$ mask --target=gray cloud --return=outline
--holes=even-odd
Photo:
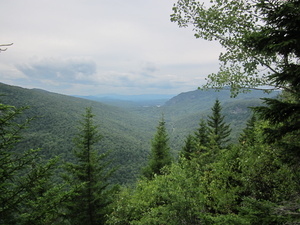
[[[179,64],[163,66],[150,62],[140,62],[137,66],[133,66],[137,70],[109,70],[98,65],[94,61],[84,59],[74,58],[62,60],[46,58],[47,59],[33,61],[32,63],[19,65],[17,67],[23,76],[22,83],[30,87],[37,87],[52,91],[59,92],[58,90],[62,90],[66,93],[79,93],[87,95],[89,94],[110,93],[120,93],[121,91],[125,93],[163,93],[172,94],[195,89],[199,86],[204,83],[204,78],[209,70],[209,68],[217,67],[217,64]]]
[[[155,64],[153,63],[148,62],[144,62],[142,65],[142,70],[146,73],[153,73],[159,70]]]
[[[93,61],[89,61],[76,59],[60,60],[48,59],[44,59],[44,60],[31,63],[32,64],[20,65],[16,66],[22,73],[26,75],[28,79],[35,80],[52,80],[56,82],[61,82],[66,83],[64,82],[73,83],[82,82],[86,83],[91,82],[90,78],[97,73],[96,65]]]

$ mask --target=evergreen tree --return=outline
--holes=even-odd
[[[195,137],[191,134],[186,137],[185,144],[182,149],[180,155],[181,158],[184,158],[188,160],[192,159],[194,155],[197,151],[197,146],[195,142]]]
[[[254,144],[255,140],[255,126],[256,120],[257,120],[255,115],[252,115],[250,119],[248,120],[246,124],[246,128],[243,131],[240,136],[239,141],[242,144],[246,144],[250,145]]]
[[[183,157],[189,160],[198,152],[199,153],[203,151],[203,150],[207,150],[207,148],[210,144],[210,141],[208,133],[208,128],[206,123],[204,119],[202,118],[200,121],[198,129],[194,132],[194,135],[188,135],[185,141],[185,144],[181,152],[181,157]]]
[[[172,162],[172,157],[170,151],[169,142],[169,138],[166,130],[164,118],[163,116],[157,127],[157,131],[155,135],[154,134],[154,138],[151,142],[151,154],[149,160],[148,165],[143,169],[142,174],[149,179],[153,178],[155,174],[159,175],[163,174],[162,173],[161,169],[167,165],[170,165]]]
[[[15,146],[22,138],[21,132],[26,128],[28,124],[32,119],[27,119],[22,123],[15,122],[27,107],[18,108],[6,105],[0,103],[0,192],[0,224],[50,224],[57,223],[64,224],[60,218],[62,211],[61,204],[67,197],[69,193],[62,191],[64,185],[58,185],[53,182],[52,178],[57,166],[58,158],[48,161],[42,160],[38,154],[40,150],[16,151]]]
[[[221,113],[222,108],[220,104],[220,102],[217,98],[214,105],[211,109],[212,111],[212,115],[208,116],[207,124],[208,124],[209,135],[211,139],[213,139],[219,148],[224,146],[230,139],[228,138],[231,132],[230,125],[226,124],[224,121],[224,117]]]
[[[110,162],[106,160],[108,153],[104,153],[100,154],[95,148],[95,145],[102,139],[93,121],[92,108],[86,108],[86,112],[83,116],[83,119],[80,123],[81,127],[77,135],[74,140],[76,147],[74,152],[76,159],[76,163],[67,163],[66,168],[70,175],[64,178],[70,183],[71,188],[75,189],[75,193],[69,203],[67,214],[71,224],[78,224],[93,225],[104,224],[106,219],[105,216],[108,212],[108,206],[111,201],[111,196],[114,188],[109,186],[109,182],[108,180],[114,170],[108,168]]]
[[[36,180],[32,182],[24,188],[23,192],[27,195],[26,199],[20,204],[19,211],[19,215],[18,224],[31,224],[67,224],[64,218],[64,206],[71,194],[71,191],[65,190],[65,184],[57,180],[55,176],[54,176],[57,172],[58,163],[59,158],[57,157],[47,161],[43,160],[35,160],[31,162],[31,168],[28,172],[28,177],[35,178]],[[21,175],[26,171],[22,171]]]
[[[199,147],[201,146],[203,147],[207,147],[209,143],[208,129],[207,124],[203,118],[200,121],[199,126],[196,132],[195,133],[196,142]]]
[[[279,58],[283,61],[278,65],[278,70],[271,73],[268,79],[277,87],[283,89],[283,95],[279,98],[275,99],[265,98],[266,106],[256,107],[255,110],[259,114],[262,119],[269,121],[272,126],[264,130],[267,135],[266,139],[270,144],[281,139],[289,150],[289,154],[292,153],[294,157],[298,157],[299,162],[300,144],[299,140],[300,128],[300,67],[299,63],[300,51],[300,30],[299,26],[300,20],[300,4],[299,0],[290,0],[288,1],[282,1],[276,8],[270,1],[260,1],[257,5],[258,10],[265,16],[265,25],[255,32],[250,33],[245,41],[245,45],[258,54],[267,54],[271,57],[275,58]]]

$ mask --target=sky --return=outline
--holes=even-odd
[[[0,82],[7,84],[29,88],[38,88],[53,92],[70,95],[93,95],[114,94],[129,95],[152,94],[178,94],[182,92],[191,91],[204,84],[208,74],[218,71],[218,58],[221,48],[217,43],[196,39],[191,28],[179,28],[177,24],[170,21],[170,17],[175,0],[49,0],[0,0],[1,9],[0,20],[1,33],[0,44],[14,43],[7,50],[0,53]]]

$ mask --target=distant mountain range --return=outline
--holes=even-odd
[[[125,106],[125,102],[127,105],[134,106],[132,105],[141,106],[160,106],[162,105],[170,99],[176,95],[163,95],[155,94],[135,95],[123,95],[111,94],[107,94],[105,95],[85,96],[83,96],[75,95],[75,97],[92,100],[96,101],[110,104],[120,106]]]
[[[168,106],[177,105],[183,103],[184,105],[189,103],[194,104],[199,102],[206,103],[213,101],[217,98],[221,101],[229,101],[239,99],[249,99],[267,97],[272,97],[276,96],[279,92],[273,92],[270,94],[265,93],[261,90],[253,90],[249,93],[243,93],[239,94],[236,98],[231,98],[229,88],[224,88],[226,89],[216,91],[211,89],[212,90],[197,90],[186,92],[181,93],[177,95],[150,94],[140,95],[121,95],[115,94],[93,95],[86,96],[74,95],[76,97],[106,103],[114,105],[124,106],[126,102],[131,106]]]
[[[93,100],[95,99],[100,100],[116,100],[131,101],[136,102],[152,100],[159,100],[163,99],[167,100],[177,95],[167,95],[153,94],[135,95],[126,95],[108,94],[103,94],[105,95],[87,96],[74,96]]]
[[[210,114],[210,109],[217,98],[221,101],[226,122],[230,123],[233,131],[231,136],[233,141],[237,139],[251,113],[249,106],[261,105],[260,97],[274,97],[279,93],[273,93],[269,95],[257,90],[247,94],[242,94],[235,98],[230,98],[230,90],[222,90],[218,93],[213,90],[205,91],[198,90],[182,93],[176,96],[166,95],[149,95],[127,96],[118,95],[108,96],[68,96],[37,89],[27,89],[0,83],[0,102],[18,107],[23,106],[31,106],[24,113],[24,117],[37,117],[31,124],[29,129],[24,134],[24,138],[17,148],[21,149],[41,148],[44,155],[49,158],[60,154],[63,160],[72,160],[72,151],[73,147],[72,140],[77,130],[78,123],[85,108],[91,106],[95,115],[95,120],[103,137],[99,147],[103,151],[112,150],[112,156],[114,163],[120,167],[116,174],[115,181],[121,183],[130,183],[134,181],[140,170],[147,160],[150,149],[150,142],[155,132],[158,121],[164,115],[174,157],[182,149],[186,135],[195,131],[201,118]]]

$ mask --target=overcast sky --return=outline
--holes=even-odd
[[[221,50],[217,43],[204,41],[194,37],[191,29],[179,28],[177,24],[170,21],[170,16],[175,0],[65,0],[58,1],[52,0],[0,0],[1,9],[0,18],[0,25],[1,29],[0,44],[15,43],[6,51],[0,53],[0,82],[28,88],[39,88],[58,93],[72,95],[123,94],[178,94],[182,92],[194,90],[200,85],[205,83],[205,77],[210,73],[216,72],[218,68],[218,56]]]

